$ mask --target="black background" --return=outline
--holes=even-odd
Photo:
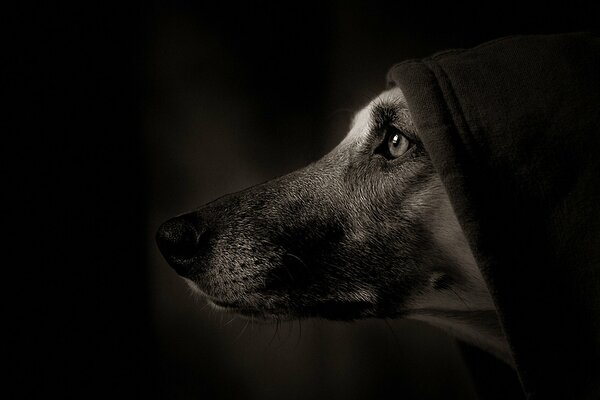
[[[394,62],[425,56],[445,48],[467,47],[508,34],[598,31],[599,15],[595,1],[552,4],[512,2],[436,3],[339,1],[314,3],[256,2],[247,4],[184,2],[159,3],[26,5],[4,13],[4,58],[8,67],[2,80],[6,101],[3,158],[5,177],[5,246],[4,309],[9,339],[4,344],[9,398],[34,398],[55,393],[64,398],[282,398],[474,398],[472,384],[454,343],[443,334],[422,325],[393,322],[394,336],[383,322],[369,321],[353,325],[306,322],[301,337],[297,326],[252,326],[239,336],[246,323],[216,317],[196,303],[158,255],[151,239],[159,222],[225,193],[290,171],[320,157],[342,138],[352,112],[384,88],[386,71]]]

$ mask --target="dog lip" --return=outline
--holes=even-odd
[[[338,301],[327,300],[317,302],[307,307],[295,316],[302,318],[312,318],[312,317],[343,321],[366,318],[374,311],[374,304],[363,301]],[[220,311],[234,312],[239,314],[256,317],[263,317],[264,319],[277,318],[284,318],[290,315],[277,309],[264,309],[256,308],[250,305],[236,301],[226,301],[207,296],[208,303]]]
[[[450,309],[434,308],[417,308],[415,309],[410,309],[406,310],[407,313],[412,314],[417,314],[417,313],[433,315],[447,315],[451,314],[462,315],[466,315],[476,313],[483,313],[496,312],[496,310],[488,308],[484,308],[461,310]]]
[[[244,308],[244,306],[238,302],[231,302],[219,300],[212,298],[208,298],[208,301],[213,305],[220,309],[229,310],[238,310]]]
[[[360,319],[369,318],[374,310],[372,306],[353,304],[338,304],[334,305],[329,302],[325,304],[314,305],[302,310],[296,310],[290,309],[286,310],[279,308],[265,309],[255,308],[243,305],[219,302],[211,302],[219,311],[232,312],[242,316],[251,317],[256,321],[271,321],[275,319],[281,321],[308,318],[321,318],[336,321],[350,321]],[[338,305],[343,309],[337,309]]]
[[[232,302],[227,302],[209,298],[209,301],[219,306],[229,308],[234,308],[240,306],[236,303]]]
[[[307,316],[314,317],[319,317],[332,320],[351,320],[364,318],[369,316],[374,310],[374,304],[367,301],[345,301],[328,300],[318,302],[307,309]]]
[[[270,321],[276,318],[284,317],[282,315],[280,316],[276,313],[269,312],[265,310],[256,309],[248,305],[246,305],[236,302],[227,302],[214,299],[208,298],[208,303],[218,311],[225,312],[234,313],[244,317],[252,318],[252,320],[257,322],[262,321]]]
[[[422,317],[443,317],[467,321],[475,319],[483,319],[491,321],[496,321],[498,317],[496,310],[492,309],[486,309],[457,310],[445,309],[426,308],[422,309],[404,310],[407,317],[417,318]]]

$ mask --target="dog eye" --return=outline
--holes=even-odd
[[[395,159],[401,156],[409,150],[411,146],[411,142],[402,134],[400,130],[394,127],[387,127],[386,137],[376,152],[382,155],[389,160]]]

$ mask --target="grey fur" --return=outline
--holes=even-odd
[[[368,140],[343,143],[319,161],[291,174],[219,199],[183,217],[194,224],[207,226],[208,242],[200,252],[190,259],[169,261],[188,264],[187,277],[218,304],[234,307],[242,314],[285,317],[316,316],[338,319],[348,319],[368,317],[393,317],[403,314],[402,305],[414,294],[430,283],[429,276],[432,271],[443,271],[445,281],[459,279],[446,256],[438,250],[426,226],[428,207],[423,205],[440,197],[441,185],[426,153],[417,140],[407,154],[391,162],[372,152],[384,140],[385,128],[392,124],[404,127],[412,140],[416,139],[407,108],[400,104],[382,102],[373,108]],[[423,199],[417,204],[411,200],[416,197]]]

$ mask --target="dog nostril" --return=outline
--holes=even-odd
[[[164,256],[169,258],[173,257],[182,259],[189,258],[195,255],[198,249],[200,242],[200,238],[202,234],[191,222],[181,218],[174,218],[162,224],[158,230],[156,238],[158,246]]]

